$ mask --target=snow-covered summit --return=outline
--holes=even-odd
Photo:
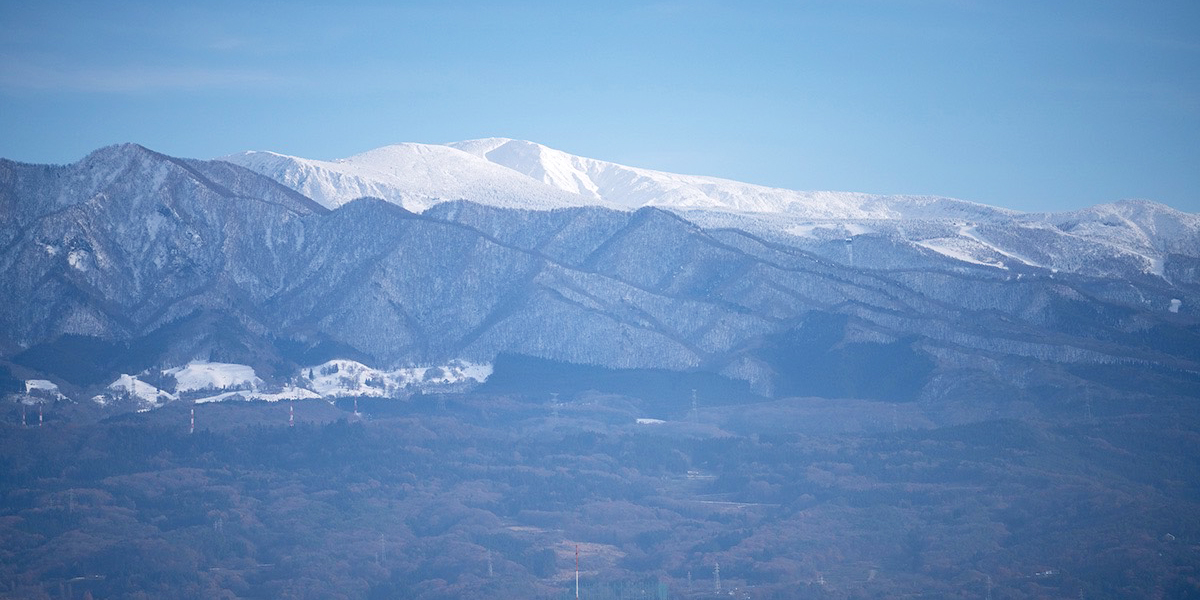
[[[931,196],[884,196],[850,192],[788,190],[705,176],[676,174],[635,167],[574,155],[529,141],[500,138],[486,138],[439,145],[404,143],[386,146],[341,159],[322,161],[263,151],[244,152],[219,159],[254,170],[308,196],[330,209],[357,198],[374,195],[418,213],[439,202],[462,199],[507,208],[542,210],[572,206],[600,206],[630,210],[650,206],[681,211],[698,210],[776,214],[813,219],[989,218],[1010,216],[1015,212],[960,200]]]
[[[1077,237],[1098,241],[1102,241],[1147,253],[1173,253],[1195,256],[1200,255],[1200,215],[1187,213],[1155,202],[1139,199],[1133,199],[1098,205],[1079,210],[1057,213],[1027,214],[1026,219],[1047,222],[1064,232]]]
[[[788,190],[705,176],[673,174],[579,156],[529,141],[495,137],[461,141],[444,145],[396,144],[335,161],[318,161],[265,152],[246,152],[223,159],[257,171],[332,208],[362,196],[377,196],[418,213],[439,202],[462,199],[505,208],[541,210],[573,206],[600,206],[625,210],[653,207],[670,210],[703,227],[742,230],[816,250],[827,241],[867,234],[895,239],[964,262],[1005,268],[1012,264],[1096,275],[1131,271],[1166,277],[1164,266],[1168,254],[1200,256],[1200,217],[1147,201],[1125,201],[1064,213],[1026,213],[940,196],[878,195],[852,192]]]
[[[1012,211],[954,199],[930,196],[883,196],[851,192],[815,191],[799,191],[763,186],[714,177],[676,174],[634,167],[573,155],[533,142],[503,138],[486,138],[452,143],[448,145],[518,172],[544,183],[591,200],[605,202],[630,209],[652,206],[681,210],[697,209],[757,213],[781,213],[793,216],[814,219],[981,218],[1016,214]]]
[[[315,160],[262,151],[253,151],[227,156],[220,159],[256,171],[300,192],[329,208],[335,208],[359,197],[372,196],[392,202],[414,212],[421,212],[438,202],[465,199],[481,203],[510,208],[549,209],[580,204],[578,197],[541,183],[470,154],[448,146],[411,143],[402,143],[379,148],[346,158],[329,161]]]

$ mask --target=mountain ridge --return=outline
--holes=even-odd
[[[453,156],[455,165],[470,164],[470,191],[488,196],[461,199],[526,210],[550,210],[582,205],[631,210],[651,206],[673,211],[704,227],[741,229],[823,253],[837,261],[841,253],[825,248],[826,242],[868,235],[899,237],[913,245],[956,260],[1003,269],[1023,266],[1107,276],[1119,271],[1139,271],[1165,277],[1164,266],[1170,253],[1200,257],[1200,217],[1149,201],[1121,201],[1063,213],[1027,213],[939,196],[886,196],[849,192],[801,192],[710,177],[672,174],[573,155],[532,142],[502,138],[484,138],[445,144],[463,154],[447,153],[435,145],[405,144],[384,147],[344,159],[323,162],[272,154],[270,167],[247,153],[222,158],[261,172],[303,193],[345,186],[338,200],[322,202],[328,206],[356,195],[374,195],[421,212],[456,195],[431,193],[426,171],[439,171],[438,162],[414,161],[396,166],[407,159],[396,148]],[[1114,261],[1078,261],[1079,255],[1115,255]],[[414,179],[378,173],[389,168],[417,174]],[[508,170],[503,176],[477,162],[466,161],[465,156]],[[342,167],[366,160],[370,167],[348,172]]]
[[[964,225],[918,221],[830,223],[801,235],[731,223],[726,212],[705,223],[707,213],[650,206],[631,211],[589,205],[538,210],[462,200],[437,202],[419,214],[381,198],[360,198],[330,210],[273,179],[228,162],[175,159],[137,146],[106,148],[73,165],[54,167],[0,163],[0,203],[11,217],[0,230],[0,269],[6,284],[0,292],[3,361],[40,348],[38,356],[52,356],[55,341],[74,334],[129,348],[143,367],[171,368],[195,359],[251,365],[265,376],[290,372],[305,349],[338,349],[322,358],[353,358],[382,369],[465,361],[484,364],[503,354],[614,369],[697,370],[745,381],[759,394],[805,392],[805,383],[786,376],[801,364],[847,365],[843,378],[866,376],[880,368],[917,369],[903,381],[903,398],[939,396],[938,378],[965,369],[987,389],[1014,389],[1010,379],[1032,367],[1041,379],[1073,366],[1126,363],[1199,370],[1196,282],[1196,259],[1166,253],[1159,277],[1099,244],[1077,255],[1026,240],[1027,231],[1009,221],[975,226],[974,237],[1029,253],[1028,261],[1076,259],[1074,271],[1012,260],[998,266],[958,260],[919,244]],[[1148,204],[1134,203],[1066,219],[1085,227],[1128,231]],[[1030,229],[1057,243],[1079,237],[1040,222]],[[1151,241],[1178,222],[1170,219],[1160,228],[1137,229]],[[856,393],[876,388],[836,386],[810,388]],[[1072,386],[1096,385],[1071,375]]]

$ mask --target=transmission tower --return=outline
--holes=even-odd
[[[552,417],[557,418],[559,417],[559,413],[560,405],[558,399],[559,393],[551,393],[551,407]]]
[[[693,422],[698,422],[698,413],[697,390],[692,388],[691,403],[691,408],[690,417]]]
[[[721,593],[721,588],[720,571],[719,562],[715,562],[713,573],[714,583],[714,593],[719,594]]]

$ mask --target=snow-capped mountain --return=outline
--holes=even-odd
[[[463,199],[503,207],[543,210],[577,205],[578,198],[553,187],[542,184],[500,166],[448,146],[406,143],[379,148],[347,158],[330,161],[311,160],[268,152],[246,152],[219,159],[256,171],[304,194],[331,209],[361,197],[378,197],[415,212],[421,212],[440,202]]]
[[[100,391],[124,373],[154,372],[195,361],[247,365],[264,382],[288,381],[300,367],[346,358],[395,374],[418,365],[485,364],[513,355],[609,368],[690,370],[740,379],[762,393],[937,399],[969,390],[1000,394],[1039,385],[1097,385],[1085,369],[1098,365],[1145,365],[1137,380],[1200,371],[1197,313],[1200,295],[1196,216],[1140,201],[1053,215],[1018,214],[955,201],[926,203],[924,216],[816,218],[785,206],[782,212],[704,208],[610,208],[463,150],[407,146],[352,163],[360,179],[404,158],[392,171],[397,195],[412,189],[407,169],[417,169],[429,205],[420,216],[395,205],[405,198],[318,202],[274,179],[228,162],[176,159],[131,144],[101,149],[70,166],[0,163],[0,361],[32,371],[21,379],[51,379]],[[566,200],[553,210],[537,210],[519,188]],[[439,192],[428,171],[442,172],[455,193]],[[484,199],[439,201],[459,193]],[[443,155],[458,167],[439,170]],[[607,188],[588,175],[596,194]],[[351,185],[343,200],[364,190]]]
[[[461,199],[502,207],[538,210],[576,206],[596,206],[632,210],[650,206],[670,210],[703,227],[738,229],[818,253],[835,262],[850,260],[853,254],[829,241],[844,241],[864,235],[885,237],[959,261],[1001,269],[1032,268],[1102,276],[1127,276],[1138,273],[1167,277],[1164,268],[1169,254],[1200,256],[1200,216],[1186,214],[1152,202],[1128,201],[1067,213],[1023,213],[945,197],[865,194],[827,191],[808,192],[766,187],[718,178],[667,173],[578,156],[531,142],[500,137],[450,143],[445,146],[406,144],[386,147],[328,163],[256,151],[222,158],[256,171],[332,207],[361,196],[376,196],[419,213],[440,202]]]
[[[831,237],[843,239],[865,234],[886,235],[958,260],[1003,268],[1010,264],[1089,274],[1113,274],[1112,268],[1161,275],[1166,254],[1200,256],[1200,215],[1190,215],[1149,201],[1125,201],[1072,212],[1028,214],[955,199],[934,196],[880,195],[827,191],[809,192],[772,188],[711,177],[672,174],[576,156],[532,142],[502,138],[489,138],[448,144],[552,186],[594,200],[634,209],[649,205],[669,209],[707,227],[729,227],[745,229],[773,237],[782,232],[796,239],[786,241],[809,247],[809,240]]]

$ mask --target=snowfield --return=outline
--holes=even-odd
[[[266,392],[239,390],[226,392],[193,400],[197,404],[235,400],[277,402],[287,400],[293,400],[316,399],[322,396],[308,389],[292,386],[286,386],[277,392]]]
[[[492,373],[491,365],[457,361],[441,366],[404,368],[387,371],[375,369],[352,360],[336,359],[322,364],[304,368],[297,382],[267,386],[249,365],[200,361],[193,361],[184,366],[162,370],[163,375],[173,375],[176,380],[176,392],[170,393],[139,379],[137,375],[124,374],[106,387],[109,392],[92,398],[97,404],[106,405],[118,394],[136,399],[142,408],[156,408],[182,398],[198,404],[235,400],[276,402],[281,401],[356,396],[403,397],[416,391],[436,389],[451,389],[483,383]],[[57,392],[57,386],[46,380],[30,380],[26,388]],[[213,392],[207,396],[198,393]]]
[[[142,407],[158,407],[170,401],[177,400],[178,396],[164,391],[138,379],[133,375],[123,374],[107,387],[111,391],[126,394],[138,400]],[[98,396],[94,399],[100,404],[107,404],[108,399],[103,396]]]
[[[174,376],[176,383],[176,391],[180,393],[206,389],[221,390],[237,387],[253,390],[263,383],[257,376],[253,368],[246,365],[200,361],[193,361],[184,366],[163,370],[164,374]]]
[[[307,379],[312,389],[324,397],[364,396],[395,397],[410,391],[456,385],[472,385],[484,382],[492,373],[492,365],[463,362],[453,362],[445,366],[404,368],[387,371],[375,369],[352,360],[336,359],[322,364],[306,368],[301,371],[302,380]]]

